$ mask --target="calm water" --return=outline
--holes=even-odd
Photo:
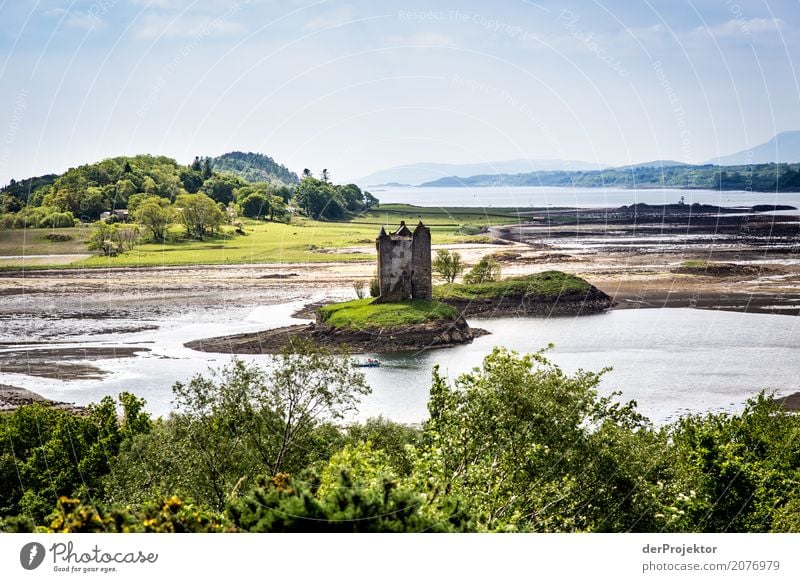
[[[799,390],[800,350],[796,349],[800,335],[797,317],[679,309],[616,310],[605,314],[575,318],[471,320],[471,324],[493,332],[469,345],[430,352],[381,356],[382,368],[364,370],[374,393],[363,401],[359,414],[364,417],[382,414],[397,421],[416,422],[424,419],[432,366],[438,363],[451,378],[476,366],[498,344],[524,352],[536,350],[552,342],[556,345],[549,357],[570,372],[580,368],[597,371],[606,366],[614,367],[602,381],[601,392],[622,391],[626,399],[637,399],[641,411],[658,423],[669,421],[686,412],[736,409],[760,388],[772,388],[784,395]],[[225,364],[231,358],[218,354],[207,354],[185,349],[182,344],[187,340],[294,324],[290,314],[304,302],[232,310],[215,313],[191,313],[166,321],[155,321],[162,326],[159,330],[122,336],[92,337],[75,345],[101,345],[140,344],[153,350],[144,356],[95,362],[111,374],[103,380],[54,381],[15,374],[0,374],[0,382],[29,388],[51,398],[84,404],[126,389],[146,398],[153,413],[166,414],[170,409],[172,383]],[[243,358],[268,363],[269,356],[247,356]]]
[[[722,206],[751,206],[757,204],[787,204],[800,208],[800,193],[781,193],[733,191],[661,189],[581,188],[549,187],[500,187],[458,188],[454,187],[430,188],[407,187],[399,188],[371,189],[372,193],[383,203],[405,203],[426,206],[470,206],[486,208],[497,207],[540,207],[555,206],[578,207],[617,207],[634,203],[662,204],[677,203],[683,195],[686,204],[701,203]]]

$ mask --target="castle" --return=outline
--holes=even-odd
[[[420,221],[413,232],[407,228],[406,223],[402,220],[399,229],[392,234],[387,234],[386,230],[382,227],[376,242],[378,258],[378,278],[380,294],[375,302],[391,302],[412,299],[420,299],[431,300],[432,294],[431,237],[430,230]]]

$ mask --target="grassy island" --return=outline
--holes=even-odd
[[[564,295],[583,294],[587,293],[591,287],[589,283],[577,276],[558,271],[547,271],[531,275],[511,277],[498,281],[472,284],[464,283],[455,283],[442,285],[434,287],[434,295],[437,299],[446,300],[461,300],[492,299],[521,296],[527,297],[552,298]]]
[[[376,304],[373,298],[366,298],[324,306],[320,310],[320,316],[322,321],[329,326],[342,329],[354,329],[377,328],[419,324],[439,320],[455,320],[459,313],[452,307],[440,302],[415,299],[401,302]]]

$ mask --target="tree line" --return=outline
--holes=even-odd
[[[723,167],[711,165],[643,166],[628,168],[614,168],[592,171],[544,171],[516,174],[483,175],[468,177],[446,177],[421,186],[467,186],[471,187],[494,186],[544,186],[567,187],[662,187],[682,189],[734,190],[768,192],[800,192],[800,164],[777,164],[773,163]]]
[[[330,183],[328,170],[324,170],[320,181],[309,174],[299,185],[297,176],[267,156],[234,152],[218,158],[196,157],[191,164],[185,166],[168,157],[144,155],[112,158],[70,169],[60,176],[52,174],[19,181],[13,180],[0,190],[0,228],[56,228],[73,226],[79,222],[90,223],[99,220],[103,214],[119,210],[133,212],[143,199],[161,200],[177,206],[180,199],[188,195],[203,194],[224,210],[234,204],[244,217],[273,220],[285,220],[292,209],[316,219],[342,219],[376,205],[378,200],[354,184],[336,185]],[[259,179],[250,182],[246,177]]]
[[[106,256],[113,256],[132,249],[139,242],[163,242],[180,239],[170,228],[177,223],[184,227],[183,239],[200,239],[221,234],[228,224],[227,234],[244,234],[241,217],[276,222],[289,222],[295,213],[319,220],[341,220],[377,205],[378,200],[354,184],[333,185],[327,169],[316,180],[307,169],[304,179],[297,185],[288,185],[279,178],[250,182],[238,175],[217,170],[247,166],[246,176],[270,177],[268,170],[278,168],[281,177],[298,182],[296,176],[266,156],[236,152],[219,158],[197,157],[186,167],[169,158],[149,156],[121,157],[71,169],[59,176],[49,175],[11,183],[0,191],[0,228],[65,228],[88,222],[95,224],[88,241],[88,248]]]
[[[525,355],[497,348],[475,370],[450,380],[434,369],[426,421],[418,428],[376,418],[357,423],[346,421],[370,389],[350,358],[304,344],[294,344],[269,368],[236,360],[225,368],[173,385],[174,411],[169,417],[153,419],[144,410],[144,401],[124,392],[118,405],[108,396],[79,415],[35,404],[0,415],[0,531],[432,531],[547,532],[800,532],[800,419],[762,393],[749,400],[742,412],[686,416],[667,426],[655,427],[629,402],[597,392],[602,372],[566,374],[539,352]]]

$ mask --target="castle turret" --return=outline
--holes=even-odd
[[[430,230],[420,221],[414,231],[412,238],[412,297],[418,299],[432,300],[432,270],[431,247],[431,237]]]

